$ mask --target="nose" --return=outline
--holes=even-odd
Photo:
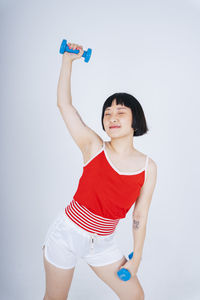
[[[116,122],[117,120],[117,116],[113,115],[111,115],[110,118],[110,122]]]

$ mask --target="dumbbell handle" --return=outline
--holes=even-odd
[[[63,39],[63,40],[60,47],[60,53],[63,54],[65,52],[73,53],[78,54],[79,52],[80,51],[76,49],[74,50],[69,48],[67,44],[67,40]],[[89,61],[92,53],[92,49],[88,48],[88,50],[83,53],[82,57],[83,57],[86,59],[83,61],[87,62]]]

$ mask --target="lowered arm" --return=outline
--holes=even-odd
[[[132,228],[134,244],[134,256],[133,254],[134,273],[137,273],[141,259],[143,250],[144,243],[146,232],[146,228],[148,216],[149,209],[151,202],[156,183],[157,175],[157,166],[155,162],[151,159],[149,159],[149,163],[147,175],[146,180],[144,184],[141,189],[140,194],[136,201],[133,213],[133,223]]]

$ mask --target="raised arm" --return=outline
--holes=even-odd
[[[57,92],[57,105],[64,121],[72,137],[82,152],[84,152],[88,147],[88,145],[97,140],[101,140],[101,138],[90,128],[84,123],[75,107],[74,107],[72,103],[71,88],[71,80],[72,64],[73,60],[77,59],[81,57],[83,53],[83,47],[76,44],[68,44],[71,48],[81,50],[78,54],[64,52],[62,59],[62,64],[58,83]]]

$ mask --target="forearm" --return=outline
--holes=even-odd
[[[67,105],[72,105],[71,86],[71,76],[72,66],[72,62],[68,60],[63,57],[62,64],[59,77],[57,89],[57,105],[60,107]]]
[[[133,221],[132,228],[134,244],[134,250],[133,258],[134,264],[136,269],[138,269],[141,259],[143,250],[144,242],[146,234],[146,219],[143,217],[137,216],[133,216]]]

